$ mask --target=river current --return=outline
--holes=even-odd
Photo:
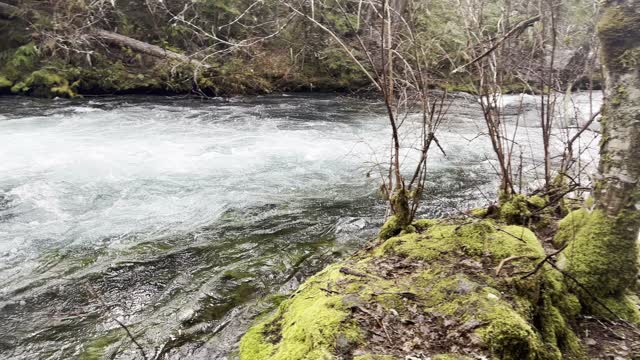
[[[383,107],[375,100],[316,94],[207,99],[130,96],[71,100],[0,97],[0,359],[141,358],[140,350],[116,321],[126,325],[150,359],[233,359],[239,337],[256,315],[273,307],[305,278],[331,262],[347,256],[374,236],[384,217],[385,206],[376,193],[380,184],[378,164],[386,161],[390,137]],[[485,135],[480,109],[472,97],[454,97],[438,140],[443,147],[430,153],[428,191],[420,210],[421,216],[440,217],[458,214],[494,199],[497,183],[491,146]],[[514,141],[519,143],[529,188],[537,185],[541,144],[536,97],[511,95],[502,98],[509,128],[519,127]],[[565,100],[564,123],[582,122],[599,107],[601,96],[597,93],[591,107],[586,92]],[[409,144],[418,115],[408,117],[403,132]],[[584,146],[597,143],[596,135],[585,131]],[[593,151],[582,154],[587,167],[595,158]],[[404,159],[409,170],[412,155]]]

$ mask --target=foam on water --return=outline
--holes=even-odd
[[[88,242],[133,232],[146,232],[156,235],[169,231],[182,231],[211,222],[230,203],[242,207],[292,196],[318,196],[333,184],[362,182],[353,171],[369,150],[357,141],[360,131],[375,134],[385,123],[374,120],[366,124],[329,119],[313,122],[305,122],[285,117],[271,117],[268,106],[242,107],[219,104],[199,105],[198,109],[168,105],[124,106],[108,111],[86,106],[59,107],[49,110],[53,115],[26,117],[0,122],[0,188],[11,201],[11,218],[3,223],[0,235],[0,252],[29,244],[25,239],[62,239],[71,243]],[[275,103],[276,112],[300,112],[300,105]]]

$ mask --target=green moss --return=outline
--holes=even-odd
[[[601,305],[590,302],[588,306],[589,311],[597,316],[608,318],[614,318],[618,317],[636,323],[640,323],[640,313],[637,308],[638,299],[631,295],[626,293],[616,297],[608,297],[599,300],[609,309],[604,309]],[[611,312],[615,314],[614,316]]]
[[[268,318],[263,322],[250,328],[247,333],[245,333],[240,344],[240,359],[267,359],[275,352],[275,346],[271,341],[267,340],[267,333],[272,330],[269,325],[278,320],[278,319],[275,315]]]
[[[68,80],[58,73],[47,69],[40,69],[31,73],[24,79],[16,83],[10,90],[14,93],[31,94],[36,96],[47,97],[55,96],[64,97],[74,97],[77,95],[74,90],[78,83],[69,84]]]
[[[13,82],[9,80],[5,77],[1,75],[0,76],[0,91],[3,89],[8,89],[12,87],[13,86]]]
[[[442,87],[449,92],[455,93],[456,92],[463,92],[476,95],[478,92],[477,88],[472,84],[466,83],[467,84],[461,83],[447,83],[442,86]]]
[[[491,303],[487,301],[480,306],[487,307],[487,313],[483,314],[484,320],[490,321],[489,325],[477,331],[494,354],[501,359],[536,359],[536,354],[542,351],[541,341],[530,324],[510,306],[499,302]]]
[[[390,217],[384,224],[381,228],[378,234],[378,238],[384,240],[388,239],[400,233],[402,229],[399,223],[398,219],[395,215]]]
[[[602,53],[608,66],[611,66],[623,69],[631,64],[628,62],[635,61],[635,55],[627,53],[628,49],[638,48],[640,45],[640,30],[637,25],[640,21],[640,16],[635,9],[619,5],[617,6],[608,6],[602,15],[597,26],[598,35],[603,45]]]
[[[566,258],[566,269],[572,273],[581,283],[598,294],[604,296],[620,294],[620,289],[624,289],[635,281],[637,270],[637,257],[636,246],[637,234],[629,234],[627,222],[623,214],[617,218],[611,218],[598,209],[589,214],[578,213],[574,216],[577,221],[581,220],[582,224],[578,229],[573,240],[565,252]],[[569,232],[573,231],[566,218],[562,221],[569,230],[562,230]]]
[[[438,220],[432,219],[418,219],[420,220],[415,220],[412,224],[415,228],[417,231],[421,232],[426,230],[430,227],[438,224]]]
[[[545,291],[549,297],[546,300],[550,301],[553,305],[559,309],[564,316],[570,319],[575,318],[582,310],[581,305],[577,297],[573,294],[569,292],[562,276],[563,275],[556,271],[547,271],[545,274]]]
[[[416,227],[412,225],[407,225],[409,226],[404,227],[402,231],[401,231],[399,235],[404,235],[418,232]]]
[[[98,360],[103,359],[106,354],[107,356],[107,349],[112,345],[118,342],[124,334],[124,330],[118,328],[113,330],[102,336],[93,339],[86,344],[83,344],[82,351],[78,357],[79,360]]]
[[[265,300],[269,303],[275,306],[278,306],[287,299],[290,297],[288,295],[280,294],[271,294],[273,295],[269,295]]]
[[[638,217],[638,213],[624,213],[616,217],[607,216],[602,210],[597,209],[590,213],[585,210],[579,210],[571,214],[561,222],[560,238],[556,241],[569,241],[563,262],[564,269],[568,272],[588,290],[590,294],[586,294],[579,286],[575,290],[588,311],[609,317],[613,316],[590,297],[597,296],[600,301],[616,306],[616,316],[635,321],[639,319],[638,310],[626,297],[625,289],[634,284],[637,273],[637,234],[633,230]]]
[[[541,227],[547,226],[548,222],[546,218],[547,212],[545,207],[549,203],[547,199],[538,195],[528,197],[522,194],[516,194],[510,197],[502,196],[499,208],[497,214],[497,218],[501,221],[509,224],[513,224],[525,226],[530,226],[538,222],[542,221]]]
[[[410,234],[400,237],[392,237],[379,248],[378,255],[390,253],[427,261],[435,260],[441,256],[459,251],[463,252],[469,256],[480,256],[486,253],[491,254],[495,261],[500,261],[505,258],[514,255],[537,256],[543,257],[544,252],[534,234],[528,229],[516,226],[504,226],[500,227],[488,220],[464,226],[454,225],[443,225],[433,226],[421,234]]]
[[[566,244],[570,241],[574,239],[576,235],[585,224],[588,218],[588,211],[585,209],[579,209],[570,213],[564,218],[559,222],[559,227],[553,240],[553,243],[556,248],[559,248]]]
[[[4,65],[1,70],[8,80],[15,82],[19,81],[24,75],[36,70],[40,55],[39,49],[37,47],[34,43],[30,43],[17,48],[13,54]]]
[[[471,216],[475,217],[482,218],[486,217],[488,214],[488,209],[486,208],[475,208],[470,211]]]
[[[547,205],[548,201],[544,198],[538,195],[530,196],[527,200],[528,204],[540,209]]]
[[[526,224],[528,219],[531,215],[528,204],[526,196],[520,194],[516,194],[508,201],[501,204],[500,209],[500,219],[506,223],[515,224]]]
[[[621,6],[612,6],[607,8],[603,15],[602,15],[598,24],[597,29],[601,37],[606,38],[611,38],[614,40],[620,40],[628,36],[629,29],[635,29],[636,21],[639,15],[636,15],[632,12],[627,12],[625,8]]]
[[[293,298],[282,303],[276,313],[267,320],[252,328],[243,338],[240,345],[240,358],[245,359],[278,359],[285,360],[330,358],[336,339],[340,336],[351,342],[357,341],[362,335],[351,321],[345,321],[350,313],[342,301],[342,297],[322,290],[330,287],[341,275],[339,271],[340,266],[334,265],[311,278],[301,286]]]

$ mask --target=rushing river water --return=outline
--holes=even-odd
[[[239,337],[253,317],[269,308],[307,276],[329,263],[347,255],[374,235],[384,216],[384,204],[376,195],[379,184],[375,163],[386,157],[389,135],[382,107],[374,101],[329,95],[241,97],[230,101],[148,97],[100,98],[96,100],[45,100],[10,97],[0,98],[0,359],[141,358],[141,353],[115,320],[127,325],[149,358],[202,359],[233,359]],[[429,192],[420,212],[427,216],[446,216],[484,203],[495,195],[496,183],[489,140],[482,136],[482,116],[475,101],[462,97],[454,101],[439,139],[446,154],[431,153]],[[516,141],[533,145],[524,148],[524,159],[534,170],[540,147],[535,99],[507,95],[504,109],[520,127]],[[588,96],[583,94],[576,97],[579,118],[589,117]]]

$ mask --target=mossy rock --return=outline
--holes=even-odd
[[[505,223],[523,226],[531,226],[536,225],[544,227],[548,225],[548,218],[553,216],[553,210],[548,205],[548,199],[539,195],[527,196],[523,194],[516,194],[508,198],[502,200],[496,211],[489,211],[485,216],[491,216]],[[479,214],[479,210],[474,210],[471,215]]]
[[[487,217],[489,213],[489,209],[485,208],[475,208],[470,210],[470,215],[474,217],[481,218]]]
[[[273,313],[256,321],[240,342],[240,356],[242,360],[265,359],[336,359],[340,358],[369,359],[401,359],[420,352],[434,359],[465,359],[482,357],[496,359],[584,359],[578,340],[568,324],[581,309],[577,299],[567,291],[560,274],[546,267],[524,280],[519,274],[530,272],[545,254],[531,230],[516,226],[501,226],[488,219],[471,224],[448,223],[431,220],[414,223],[417,232],[390,238],[370,253],[330,266],[307,281]],[[495,269],[503,260],[513,256],[525,256],[504,264],[498,276]]]
[[[51,70],[45,69],[41,69],[33,72],[26,78],[14,84],[11,89],[11,92],[19,94],[27,94],[42,97],[66,97],[71,98],[77,95],[74,90],[78,83],[70,84],[69,81],[60,74]]]

